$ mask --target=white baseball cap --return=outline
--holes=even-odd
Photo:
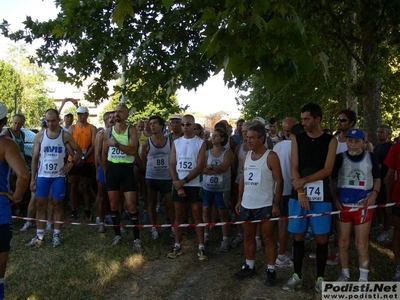
[[[255,121],[257,121],[264,125],[265,125],[265,120],[261,117],[256,117],[252,120]]]
[[[78,115],[80,113],[89,113],[88,109],[86,108],[88,107],[80,106],[79,106],[77,110]]]
[[[182,120],[182,116],[178,115],[172,115],[169,119],[169,120],[176,119]]]
[[[0,102],[0,120],[1,120],[7,116],[8,110],[6,106],[3,102]]]

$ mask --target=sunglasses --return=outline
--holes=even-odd
[[[190,122],[185,122],[187,123],[181,123],[181,125],[182,127],[187,126],[188,127],[194,124]]]
[[[338,118],[337,121],[340,122],[348,122],[349,120],[350,119],[342,118]]]

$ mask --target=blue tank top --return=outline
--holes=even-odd
[[[7,224],[11,222],[11,209],[8,197],[4,195],[0,195],[0,225]],[[5,162],[1,162],[0,160],[0,190],[3,191],[8,192],[9,190],[9,181],[8,181],[10,169],[8,164]],[[4,136],[5,135],[0,135],[0,138]]]

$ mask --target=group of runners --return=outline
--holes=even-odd
[[[249,122],[239,119],[233,135],[227,120],[216,123],[210,139],[204,137],[205,131],[192,115],[172,115],[168,121],[159,116],[151,116],[133,126],[128,123],[129,109],[122,103],[115,110],[104,114],[105,128],[99,129],[88,123],[89,110],[85,107],[77,107],[78,122],[73,124],[73,114],[64,114],[64,126],[60,125],[60,110],[50,109],[46,111],[42,130],[35,136],[31,166],[30,187],[32,194],[28,217],[52,220],[48,224],[36,222],[36,235],[25,245],[30,246],[41,245],[44,241],[44,232],[54,223],[52,245],[56,247],[62,244],[60,232],[64,214],[63,200],[68,191],[72,218],[78,218],[79,193],[83,194],[86,220],[92,219],[91,200],[94,195],[91,186],[91,178],[96,175],[97,189],[95,204],[99,233],[105,233],[105,216],[110,215],[115,235],[111,245],[116,246],[122,242],[121,214],[128,218],[132,225],[139,225],[139,196],[144,197],[150,223],[157,225],[157,206],[164,198],[166,209],[166,220],[172,224],[171,233],[176,242],[166,257],[175,259],[182,254],[182,228],[176,225],[188,223],[191,215],[194,223],[215,222],[217,214],[222,223],[237,220],[246,221],[237,227],[235,239],[229,240],[231,226],[223,225],[220,251],[225,252],[243,242],[246,260],[234,276],[240,280],[255,275],[255,253],[264,243],[267,265],[265,285],[274,286],[277,278],[276,267],[294,267],[294,273],[282,288],[286,291],[293,291],[303,284],[302,271],[306,234],[310,227],[315,235],[317,268],[315,279],[315,291],[321,291],[328,254],[329,235],[336,229],[338,233],[339,256],[342,269],[338,281],[347,281],[351,279],[349,268],[349,249],[353,225],[355,230],[355,243],[359,258],[359,281],[368,281],[369,263],[369,235],[372,222],[384,224],[385,235],[393,225],[393,250],[396,261],[396,270],[393,280],[400,281],[400,208],[394,205],[391,213],[383,209],[373,218],[374,210],[367,207],[377,203],[398,202],[400,182],[395,175],[400,169],[399,143],[392,144],[390,127],[383,125],[377,129],[379,144],[371,149],[363,131],[357,128],[357,115],[347,108],[338,113],[338,135],[326,133],[321,127],[322,111],[318,105],[310,103],[301,108],[301,123],[290,117],[282,121],[282,133],[278,128],[278,119],[272,118],[267,122],[260,116]],[[20,201],[30,178],[23,159],[18,126],[13,125],[9,134],[3,132],[1,137],[0,166],[1,239],[0,244],[0,297],[4,287],[3,280],[12,232],[9,200],[16,203]],[[196,226],[199,260],[208,260],[206,249],[210,236],[209,227]],[[139,227],[133,226],[133,250],[143,253]],[[309,218],[286,219],[287,216],[324,213],[339,210],[338,218],[327,215]],[[279,246],[274,236],[274,222],[249,222],[283,216],[278,222]],[[0,130],[7,124],[7,108],[0,102]],[[290,233],[293,234],[292,256],[287,254]],[[151,230],[152,239],[158,239],[160,232],[155,225]],[[21,229],[25,231],[33,225],[28,220]],[[15,115],[14,124],[22,116]],[[53,209],[49,214],[48,205],[52,204]]]

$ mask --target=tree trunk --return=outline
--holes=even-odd
[[[352,55],[347,51],[346,62],[346,70],[347,74],[346,87],[346,103],[348,108],[356,112],[357,117],[358,115],[358,98],[353,91],[353,87],[356,83],[358,79],[357,69],[357,65],[356,61]],[[356,23],[356,13],[352,13],[348,21],[354,24]],[[350,46],[353,52],[354,53],[358,53],[356,43],[352,43]],[[350,33],[354,35],[354,31]]]
[[[346,63],[347,78],[346,83],[346,100],[347,108],[348,108],[356,112],[357,116],[358,114],[358,97],[354,94],[353,89],[354,84],[356,83],[358,78],[357,74],[357,70],[356,61],[349,53],[347,54]]]
[[[368,134],[368,140],[375,145],[377,144],[376,130],[381,123],[381,80],[379,75],[369,76],[366,72],[362,79],[362,87],[363,109],[363,113],[364,117],[363,128]]]
[[[378,16],[379,0],[364,0],[360,2],[362,7],[360,15],[361,17],[360,23],[362,45],[361,52],[361,58],[365,65],[364,64],[362,79],[362,95],[364,120],[362,126],[368,134],[368,140],[372,142],[375,146],[377,142],[376,131],[381,122],[381,79],[378,70],[378,47],[380,39],[378,35],[378,28],[377,24],[379,19]]]

